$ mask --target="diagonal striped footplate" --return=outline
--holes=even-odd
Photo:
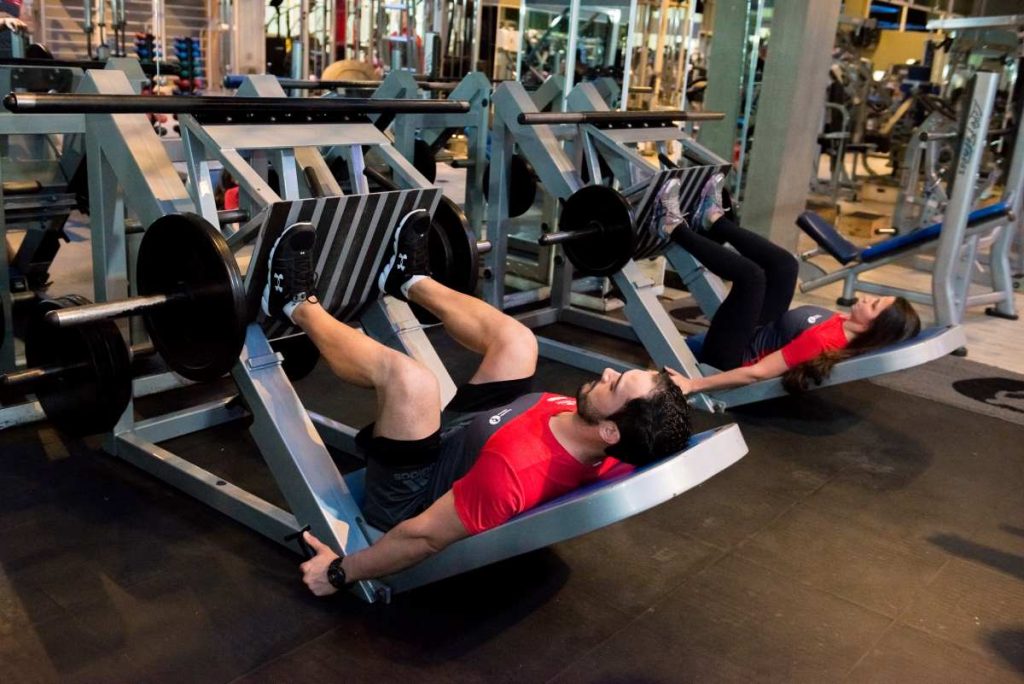
[[[339,320],[348,321],[357,315],[367,303],[378,297],[377,277],[389,252],[395,229],[403,216],[417,209],[426,209],[433,215],[442,195],[438,188],[430,188],[278,202],[267,207],[254,219],[262,222],[246,278],[246,292],[252,318],[260,316],[259,303],[269,270],[268,257],[271,246],[286,227],[298,222],[310,222],[316,227],[315,268],[318,275],[317,292],[322,305]],[[294,327],[280,321],[264,320],[263,326],[269,338],[274,338],[286,334]]]
[[[660,254],[667,247],[668,239],[660,230],[663,213],[657,197],[666,182],[674,177],[680,179],[680,206],[684,219],[691,220],[697,209],[701,191],[708,180],[715,174],[721,172],[727,174],[731,167],[727,164],[716,165],[694,166],[663,170],[655,174],[647,184],[627,190],[626,197],[634,207],[637,228],[634,250],[634,259],[642,259]]]

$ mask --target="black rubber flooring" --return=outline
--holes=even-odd
[[[750,446],[749,456],[708,483],[662,506],[596,533],[402,595],[390,605],[367,606],[347,596],[325,601],[310,596],[299,580],[299,557],[99,451],[97,443],[64,443],[42,425],[7,430],[0,440],[0,682],[388,682],[539,682],[840,681],[953,682],[1024,681],[1024,429],[863,382],[798,397],[773,401],[723,417],[700,415],[700,428],[736,420]],[[172,442],[170,447],[263,494],[273,488],[244,428],[228,426]],[[366,418],[366,395],[346,390],[319,371],[299,386],[310,407]],[[572,391],[586,375],[555,363],[542,364],[545,389]],[[459,378],[469,374],[473,358],[441,346]]]

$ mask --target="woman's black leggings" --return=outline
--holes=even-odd
[[[705,234],[700,234],[682,225],[672,232],[672,238],[712,272],[732,283],[731,289],[714,316],[704,341],[700,360],[722,370],[728,370],[742,365],[745,353],[758,327],[776,321],[788,310],[794,293],[798,275],[798,263],[792,255],[765,238],[738,226],[724,215],[717,220]],[[726,241],[738,251],[733,251],[724,246]]]

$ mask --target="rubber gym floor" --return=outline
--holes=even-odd
[[[716,416],[697,414],[697,428],[738,421],[750,448],[748,456],[704,485],[661,506],[598,532],[396,597],[391,605],[365,605],[348,596],[316,600],[299,581],[298,556],[108,455],[93,441],[66,443],[41,424],[0,432],[0,682],[225,682],[406,681],[431,682],[946,681],[1024,681],[1024,429],[1014,424],[861,382]],[[176,440],[169,447],[258,493],[279,499],[244,426],[231,425]],[[356,422],[369,421],[367,395],[333,381],[323,364],[298,387],[309,407]],[[551,362],[542,362],[543,389],[572,393],[586,374]],[[430,332],[458,381],[469,376],[475,360],[436,331]],[[146,414],[178,401],[172,396],[139,402]]]

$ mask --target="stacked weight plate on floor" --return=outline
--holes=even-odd
[[[112,429],[128,405],[132,390],[131,364],[127,345],[114,321],[102,321],[93,325],[57,328],[44,322],[46,312],[90,304],[90,300],[78,295],[67,295],[42,301],[27,328],[25,344],[27,364],[34,367],[47,368],[63,367],[63,372],[46,378],[31,388],[48,418],[61,432],[71,436],[94,434]]]

